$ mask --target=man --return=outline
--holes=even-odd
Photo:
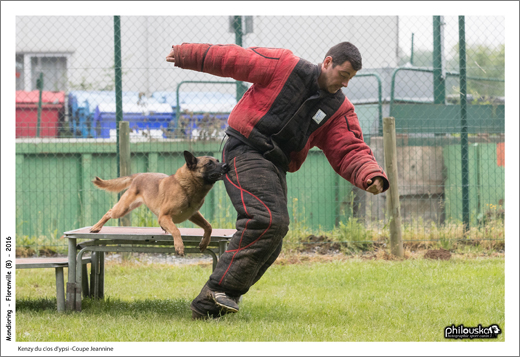
[[[287,199],[286,172],[296,172],[304,161],[310,148],[316,146],[322,150],[335,171],[354,185],[373,194],[379,194],[389,188],[389,183],[383,170],[377,163],[370,149],[365,143],[354,107],[341,91],[362,67],[361,55],[356,47],[347,41],[330,48],[321,64],[316,65],[298,57],[286,49],[252,47],[245,49],[236,45],[185,44],[173,46],[166,60],[179,67],[253,83],[230,114],[226,133],[229,137],[224,147],[223,160],[232,167],[224,180],[227,192],[237,212],[237,231],[208,281],[191,304],[193,319],[216,317],[239,310],[238,301],[261,277],[278,256],[282,247],[282,240],[288,231],[289,219]]]

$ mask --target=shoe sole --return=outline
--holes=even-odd
[[[216,305],[220,307],[226,311],[226,313],[235,313],[239,311],[237,308],[234,308],[223,304],[217,301],[213,295],[212,296],[212,297]]]
[[[227,313],[236,313],[240,310],[224,305],[219,303],[215,301],[216,304],[223,309],[226,310]]]

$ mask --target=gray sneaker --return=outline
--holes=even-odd
[[[240,297],[231,297],[226,294],[222,292],[219,292],[211,291],[211,296],[216,304],[217,305],[224,309],[226,313],[235,313],[239,311],[238,300],[239,302]]]

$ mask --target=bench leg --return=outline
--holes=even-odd
[[[56,282],[57,304],[57,308],[58,312],[62,312],[65,311],[65,299],[64,282],[64,278],[63,267],[57,267],[56,269],[55,267]]]
[[[98,289],[98,296],[96,296],[100,299],[104,299],[104,273],[105,269],[104,265],[105,261],[105,252],[99,252],[99,256],[98,258],[99,264],[99,268]]]
[[[75,292],[75,285],[77,284],[73,283],[67,282],[67,290],[66,309],[69,311],[74,311],[75,309],[75,299],[76,301]]]
[[[213,272],[216,268],[216,264],[217,266],[218,260],[217,255],[210,249],[206,249],[204,252],[204,254],[210,254],[212,256],[213,262],[213,266],[212,264],[213,270]]]
[[[75,296],[76,264],[76,256],[77,252],[76,241],[78,241],[74,238],[68,238],[68,271],[67,294],[67,307],[66,305],[67,310],[72,311],[75,309]]]
[[[90,297],[95,298],[104,299],[104,262],[105,252],[92,252],[91,259],[92,263],[91,268]]]
[[[92,252],[91,257],[91,271],[90,292],[90,296],[93,298],[97,298],[98,292],[98,266],[99,268],[98,260],[99,256],[98,252]]]
[[[87,297],[89,296],[89,292],[88,277],[87,264],[82,264],[82,289],[83,297]]]

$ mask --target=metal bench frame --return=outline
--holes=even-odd
[[[51,268],[55,268],[56,285],[57,307],[58,312],[65,312],[65,301],[64,278],[63,268],[68,268],[68,258],[17,258],[15,263],[16,269],[30,269]],[[81,267],[82,280],[84,283],[84,287],[83,291],[88,295],[89,293],[87,271],[87,264],[91,263],[91,257],[83,257]]]
[[[91,277],[91,287],[89,296],[104,299],[104,258],[105,252],[131,252],[154,253],[175,253],[172,237],[157,227],[114,227],[106,226],[98,233],[90,233],[90,226],[63,233],[68,240],[69,268],[66,297],[66,310],[81,311],[81,296],[86,296],[82,268],[75,263],[81,260],[85,252],[90,251],[92,260]],[[212,239],[208,247],[202,254],[207,254],[213,257],[213,268],[214,270],[219,258],[226,251],[230,238],[237,231],[233,229],[213,229]],[[185,253],[201,253],[198,248],[203,232],[201,228],[179,228],[185,248]],[[77,239],[89,239],[78,244]]]

